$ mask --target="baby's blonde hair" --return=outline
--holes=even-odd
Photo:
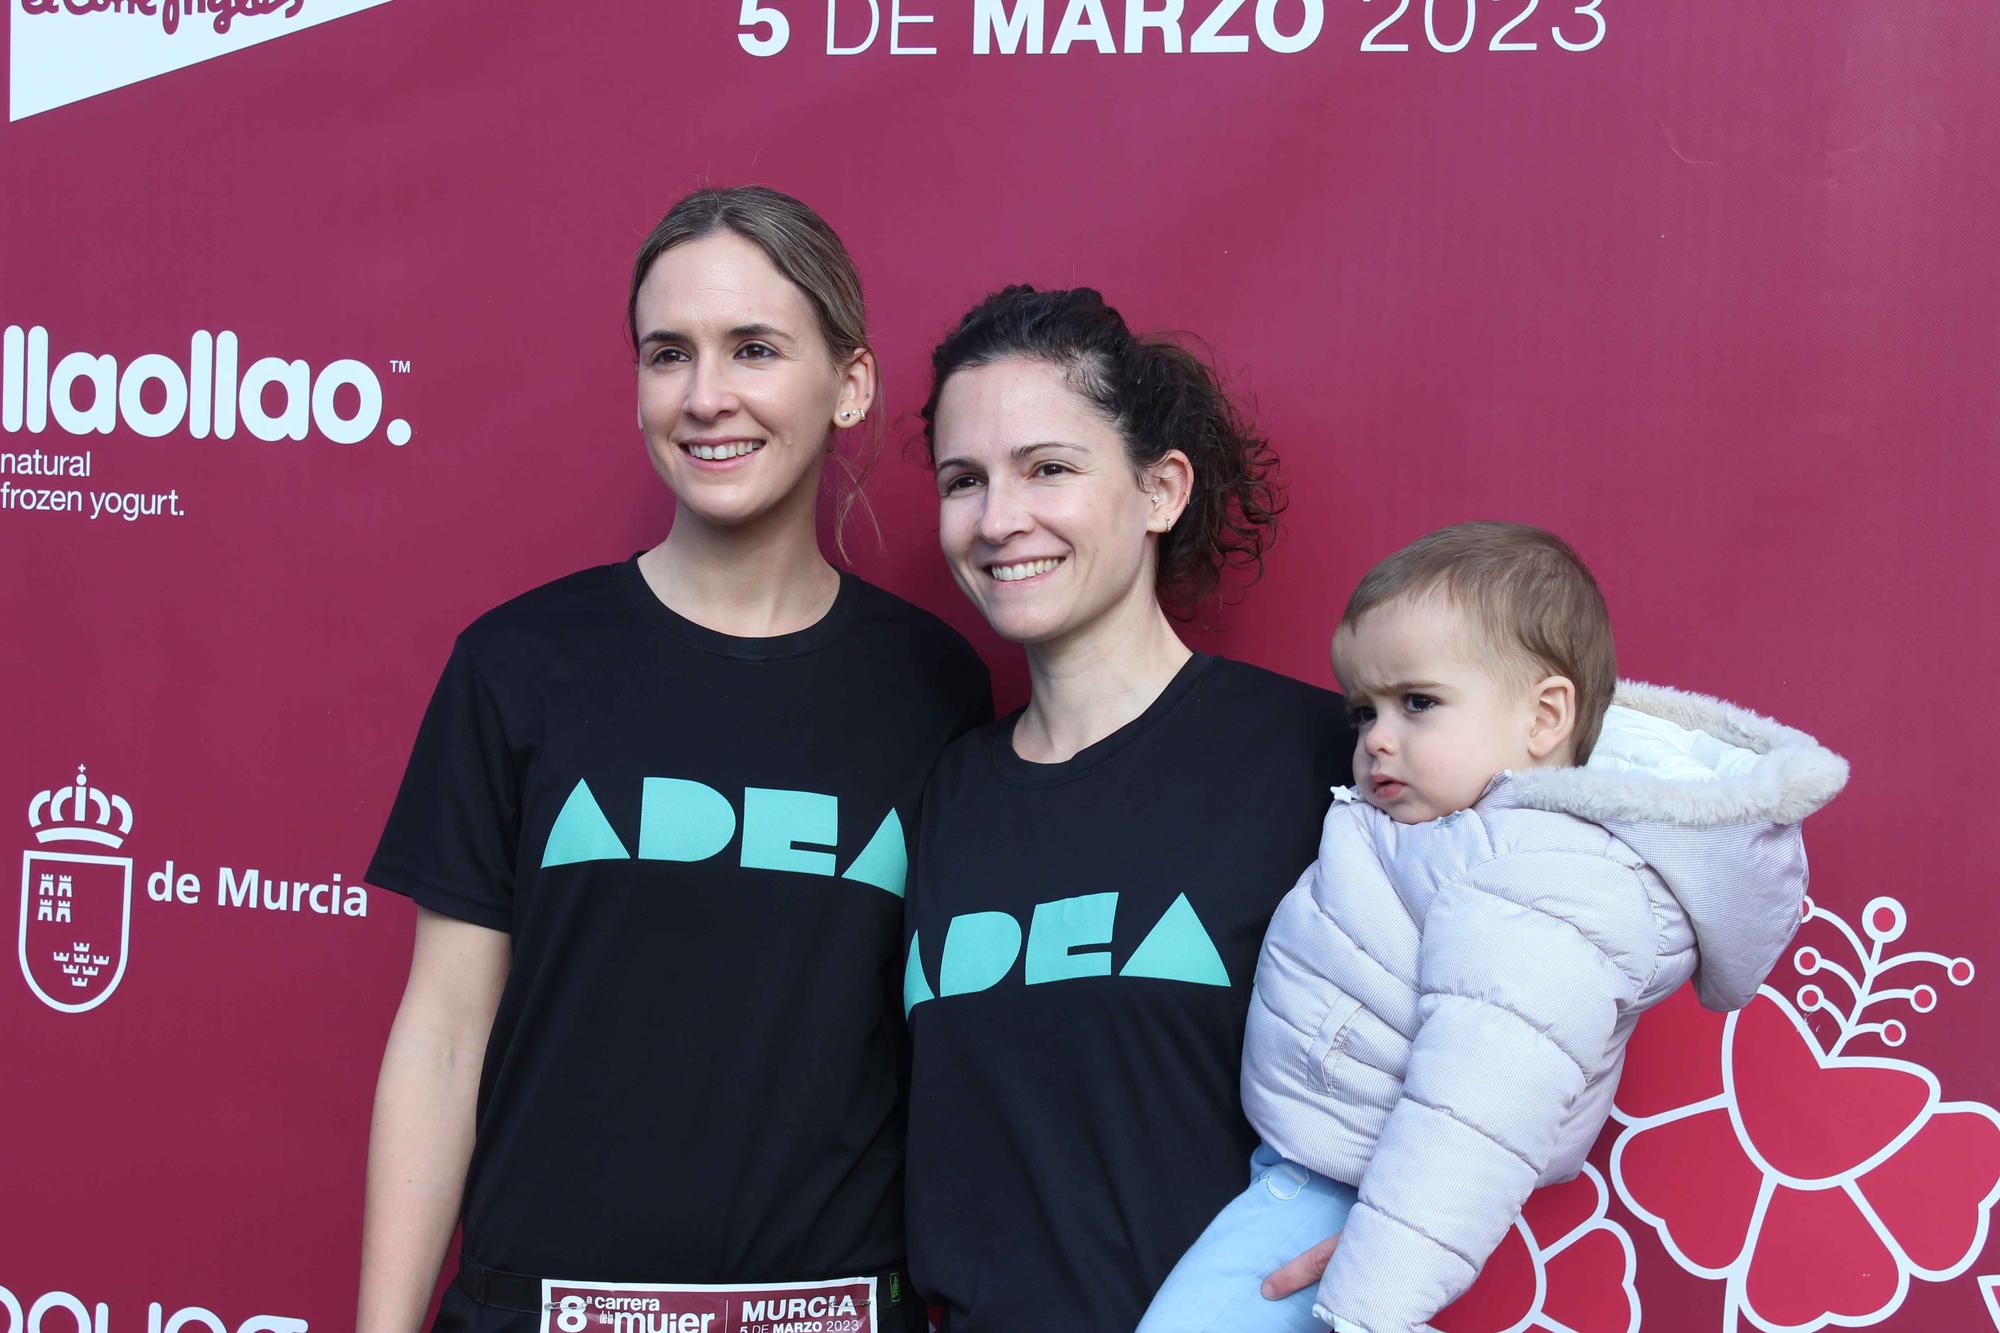
[[[1397,600],[1441,594],[1483,628],[1486,648],[1497,668],[1513,673],[1525,668],[1566,677],[1576,686],[1577,721],[1572,737],[1575,764],[1583,764],[1591,753],[1616,686],[1617,675],[1613,637],[1604,599],[1594,577],[1569,545],[1547,530],[1512,522],[1466,522],[1434,531],[1382,560],[1363,577],[1346,606],[1339,625],[1349,628],[1369,612]]]

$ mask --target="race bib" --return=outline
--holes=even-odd
[[[877,1277],[752,1286],[621,1284],[546,1279],[542,1283],[542,1333],[881,1333],[876,1314]]]

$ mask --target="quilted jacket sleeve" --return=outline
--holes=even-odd
[[[1343,1333],[1402,1333],[1419,1328],[1468,1288],[1555,1156],[1559,1129],[1592,1074],[1606,1068],[1620,1011],[1635,1000],[1656,965],[1651,912],[1641,872],[1600,855],[1538,851],[1489,859],[1437,893],[1424,921],[1419,963],[1419,1024],[1403,1089],[1359,1185],[1359,1197],[1317,1294],[1317,1313]]]

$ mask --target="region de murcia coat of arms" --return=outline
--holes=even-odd
[[[133,866],[132,858],[83,850],[46,850],[51,844],[79,844],[117,852],[132,828],[132,811],[125,800],[90,785],[81,766],[72,784],[38,792],[29,805],[28,822],[40,847],[24,851],[18,953],[23,974],[34,995],[59,1012],[78,1013],[93,1009],[110,997],[124,975],[128,952]]]

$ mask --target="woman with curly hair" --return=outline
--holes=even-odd
[[[1275,906],[1312,859],[1331,786],[1350,781],[1351,733],[1340,696],[1258,668],[1189,650],[1169,615],[1212,593],[1226,565],[1259,565],[1279,506],[1274,457],[1199,358],[1170,340],[1135,336],[1096,291],[1008,288],[975,307],[936,349],[924,420],[939,493],[941,545],[957,582],[1001,636],[1025,648],[1033,696],[1024,709],[957,740],[929,780],[909,893],[904,997],[913,1043],[909,1177],[911,1267],[916,1283],[943,1308],[944,1333],[1131,1333],[1160,1282],[1221,1205],[1241,1191],[1256,1137],[1241,1115],[1236,1087],[1247,1005],[1260,942]]]

